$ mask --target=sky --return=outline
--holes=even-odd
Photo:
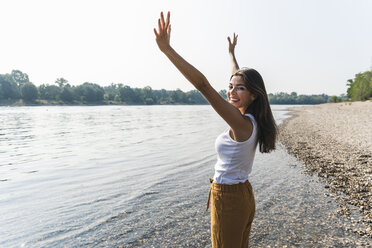
[[[227,89],[230,76],[230,66],[227,37],[235,32],[239,35],[236,50],[236,56],[240,66],[255,68],[263,76],[268,93],[285,92],[289,93],[294,91],[300,94],[318,94],[339,95],[346,92],[346,81],[354,77],[356,73],[372,69],[372,0],[185,0],[107,0],[103,1],[91,0],[0,0],[0,28],[1,32],[0,47],[0,74],[10,73],[14,69],[27,73],[34,84],[54,84],[56,79],[62,77],[68,80],[71,85],[78,85],[87,82],[96,83],[102,86],[118,83],[141,88],[147,86],[157,89],[173,90],[178,88],[185,91],[193,89],[192,85],[187,81],[157,48],[153,28],[157,26],[157,21],[160,11],[171,11],[171,22],[172,26],[171,45],[182,56],[202,72],[216,90]]]

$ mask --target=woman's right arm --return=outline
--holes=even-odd
[[[229,53],[231,65],[231,75],[233,75],[238,69],[239,71],[239,66],[236,59],[235,54],[235,47],[237,43],[238,34],[236,36],[234,32],[233,41],[234,42],[231,42],[231,38],[229,36],[227,37],[229,44]]]
[[[244,140],[249,137],[252,131],[251,124],[242,115],[238,109],[222,98],[219,94],[210,84],[205,76],[198,70],[178,54],[170,45],[170,34],[171,30],[170,25],[170,13],[168,12],[166,20],[164,18],[163,12],[158,22],[158,30],[154,29],[154,31],[159,49],[163,52],[174,65],[196,89],[200,91],[215,110],[228,124],[233,129],[235,136],[239,139]]]

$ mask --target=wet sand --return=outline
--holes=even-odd
[[[290,109],[292,117],[285,120],[280,127],[279,141],[285,145],[288,152],[304,163],[305,168],[308,173],[318,175],[325,183],[325,188],[329,190],[330,196],[334,198],[338,204],[337,213],[351,220],[352,225],[346,228],[362,236],[372,237],[372,101],[365,102],[339,103],[331,103]],[[355,210],[360,213],[356,217]]]

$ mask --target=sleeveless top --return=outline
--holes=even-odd
[[[229,185],[244,182],[248,179],[250,174],[252,170],[253,162],[257,145],[257,124],[255,118],[250,114],[244,114],[249,117],[251,121],[253,126],[252,133],[248,140],[241,142],[234,141],[230,136],[230,127],[224,132],[217,137],[215,144],[215,148],[217,152],[217,161],[215,165],[215,173],[213,178],[213,182],[221,184],[227,184]]]

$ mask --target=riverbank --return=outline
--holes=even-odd
[[[362,236],[372,237],[372,120],[372,102],[331,103],[290,109],[292,116],[284,121],[280,126],[279,141],[284,144],[288,152],[303,162],[307,173],[315,174],[324,179],[332,197],[340,204],[336,212],[346,216],[357,224],[363,224],[364,228],[348,227],[352,230]],[[359,211],[361,217],[355,218],[352,211]]]

